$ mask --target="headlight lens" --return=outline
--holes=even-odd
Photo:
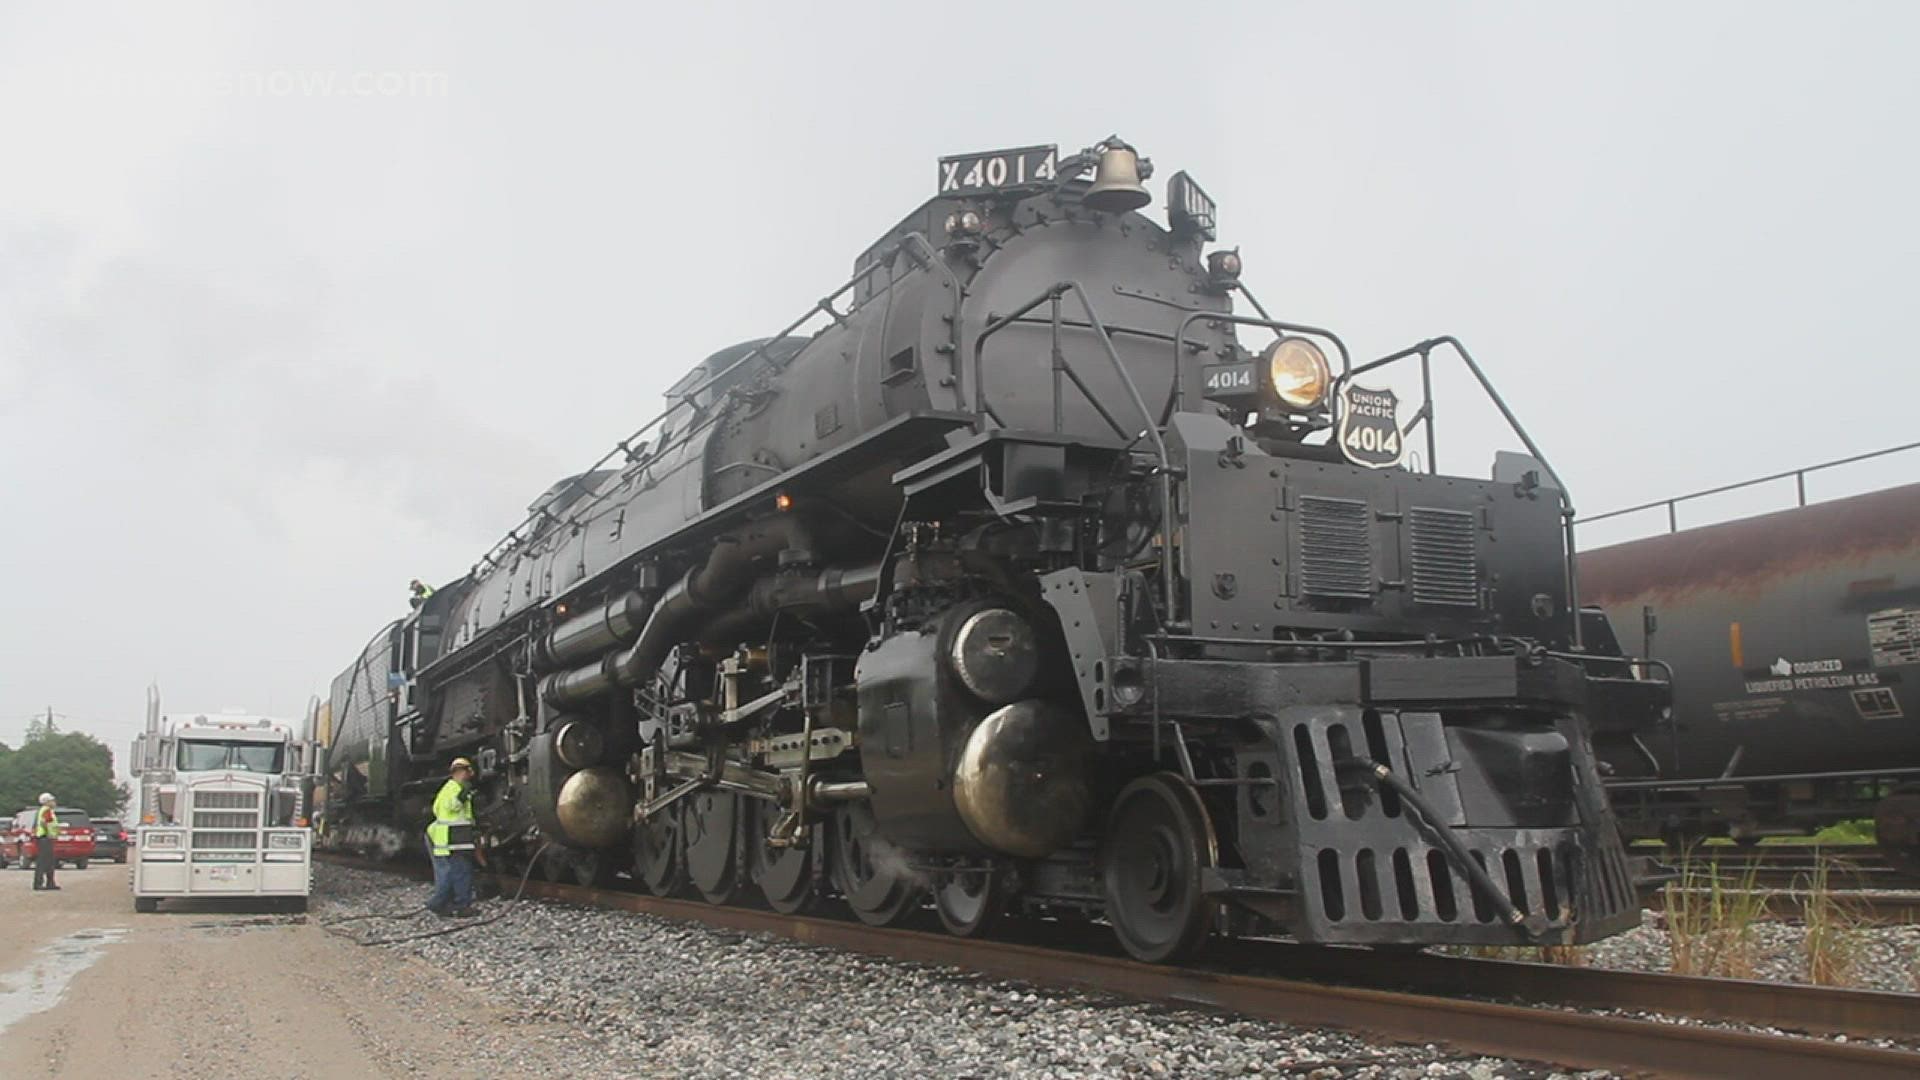
[[[1267,350],[1265,356],[1271,388],[1282,404],[1292,409],[1304,411],[1318,408],[1324,404],[1331,380],[1328,362],[1320,349],[1305,338],[1287,337],[1276,341]]]
[[[268,833],[268,849],[283,850],[297,850],[301,847],[302,839],[300,834],[288,832]]]
[[[140,838],[146,848],[154,850],[165,849],[177,849],[182,846],[183,834],[175,832],[150,832]]]

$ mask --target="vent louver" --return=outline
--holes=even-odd
[[[1300,561],[1300,591],[1312,597],[1371,600],[1374,582],[1369,507],[1366,501],[1315,496],[1302,496],[1299,501],[1298,521]]]
[[[1475,548],[1475,518],[1471,512],[1433,508],[1414,508],[1409,515],[1412,599],[1417,603],[1456,606],[1477,607],[1480,601]]]

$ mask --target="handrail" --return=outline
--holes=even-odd
[[[1168,623],[1177,622],[1177,592],[1172,547],[1173,523],[1172,462],[1157,419],[1153,416],[1114,347],[1109,332],[1096,313],[1083,287],[1076,280],[1056,283],[1010,314],[992,319],[976,337],[969,379],[976,414],[1007,426],[985,399],[982,356],[986,341],[1045,302],[1052,306],[1052,359],[1054,378],[1053,420],[1056,434],[1061,425],[1060,377],[1069,378],[1086,399],[1123,440],[1129,434],[1095,397],[1059,346],[1060,299],[1069,292],[1080,302],[1088,323],[1141,418],[1158,457],[1163,539],[1161,549],[1163,588]]]
[[[1346,371],[1335,380],[1330,399],[1338,403],[1341,387],[1356,377],[1417,355],[1421,362],[1423,399],[1421,407],[1402,430],[1403,438],[1421,423],[1425,422],[1428,454],[1425,466],[1429,474],[1436,474],[1433,392],[1431,378],[1431,352],[1442,346],[1450,348],[1461,360],[1531,455],[1545,471],[1555,487],[1560,500],[1564,543],[1564,568],[1572,626],[1572,644],[1577,651],[1583,647],[1574,535],[1575,507],[1568,487],[1493,385],[1465,345],[1452,335],[1431,338]]]
[[[632,446],[676,412],[684,403],[725,378],[741,366],[757,359],[768,359],[769,349],[783,341],[795,330],[821,313],[827,314],[837,326],[853,312],[874,300],[871,296],[842,314],[831,305],[884,267],[891,269],[895,257],[914,244],[925,254],[924,266],[938,268],[945,274],[955,294],[955,308],[957,313],[959,282],[921,232],[911,232],[902,237],[885,259],[877,257],[786,327],[729,364],[679,395],[679,399],[613,446],[578,476],[594,473],[620,453],[632,461]],[[531,511],[525,519],[490,548],[470,570],[469,576],[476,575],[482,565],[492,568],[515,546],[531,536],[531,529],[544,520],[560,521],[543,506]],[[607,497],[607,489],[592,493],[586,502],[569,508],[566,521],[578,527],[582,512],[593,508]],[[890,277],[886,291],[890,292],[897,282]],[[522,530],[529,530],[528,537],[521,537]],[[958,320],[953,321],[957,334]]]
[[[1789,478],[1796,480],[1797,506],[1807,506],[1805,479],[1806,474],[1920,448],[1920,442],[1912,442],[1778,473],[1611,511],[1583,519],[1587,524],[1665,506],[1668,512],[1669,533],[1677,531],[1677,504]]]

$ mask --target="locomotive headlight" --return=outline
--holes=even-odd
[[[1270,387],[1281,403],[1288,408],[1300,411],[1312,410],[1324,404],[1331,380],[1329,365],[1322,351],[1305,338],[1283,337],[1273,343],[1262,356],[1267,368]]]

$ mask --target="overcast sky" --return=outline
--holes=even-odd
[[[1118,131],[1170,174],[1185,167],[1220,201],[1221,242],[1242,247],[1249,282],[1275,315],[1336,327],[1364,357],[1449,331],[1467,340],[1590,512],[1918,438],[1914,313],[1920,286],[1919,7],[1910,3],[1529,5],[1099,3],[597,5],[593,4],[9,5],[0,8],[0,516],[0,739],[17,744],[28,716],[49,706],[124,752],[153,679],[171,710],[235,706],[296,716],[381,624],[403,611],[408,578],[457,578],[541,490],[650,416],[664,387],[715,347],[773,331],[846,276],[853,256],[931,191],[940,154],[1050,141],[1071,151]],[[1499,432],[1451,378],[1441,384],[1441,464],[1483,475]],[[1812,483],[1816,497],[1920,477],[1920,454]]]

